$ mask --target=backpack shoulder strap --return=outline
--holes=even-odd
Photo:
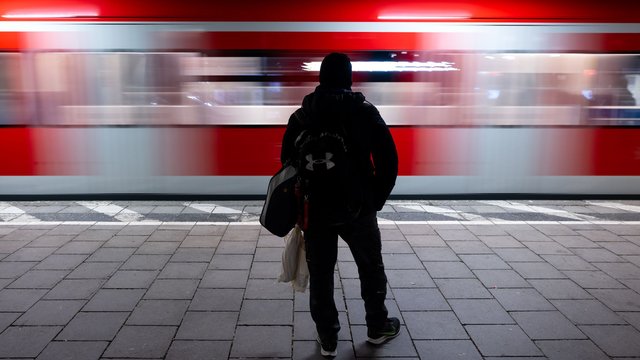
[[[306,113],[303,108],[298,108],[294,113],[294,115],[297,120],[299,125],[304,128],[305,126],[306,128],[309,124],[309,119]]]

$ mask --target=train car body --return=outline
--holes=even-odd
[[[326,2],[322,4],[247,2],[241,4],[156,2],[152,8],[142,1],[83,2],[57,1],[2,2],[0,10],[0,196],[76,195],[81,196],[234,195],[263,196],[268,178],[279,168],[280,140],[289,116],[316,85],[319,62],[330,51],[348,52],[354,64],[354,91],[361,91],[380,110],[396,141],[400,158],[400,175],[393,195],[471,195],[640,195],[640,5],[536,2],[478,1],[439,2]]]

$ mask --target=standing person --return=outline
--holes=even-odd
[[[310,278],[310,308],[312,317],[316,325],[322,356],[335,356],[340,325],[333,295],[334,287],[334,271],[337,259],[337,241],[339,236],[347,243],[357,265],[361,286],[361,295],[365,303],[368,343],[381,344],[399,334],[401,324],[397,318],[389,318],[385,303],[387,283],[381,252],[381,237],[375,213],[380,210],[394,187],[398,170],[398,158],[395,145],[390,132],[375,106],[366,101],[362,93],[351,91],[352,71],[349,57],[341,53],[331,53],[322,60],[319,77],[320,83],[314,92],[305,96],[301,108],[291,115],[283,139],[281,157],[282,163],[297,161],[299,168],[311,170],[319,166],[329,169],[335,166],[341,157],[322,149],[318,155],[307,155],[301,158],[301,139],[308,128],[321,128],[330,123],[343,131],[346,156],[349,160],[349,179],[356,182],[345,186],[347,190],[340,198],[348,198],[348,220],[341,222],[322,221],[341,211],[325,207],[328,201],[337,202],[341,200],[329,200],[332,190],[324,191],[323,195],[310,198],[309,203],[304,206],[303,225]],[[335,190],[341,185],[329,186]]]

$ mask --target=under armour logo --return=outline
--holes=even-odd
[[[326,164],[326,169],[330,169],[335,166],[335,164],[331,159],[333,158],[333,154],[328,152],[325,153],[325,158],[314,159],[312,154],[309,154],[304,157],[307,161],[306,169],[312,171],[314,171],[314,166],[318,164]]]

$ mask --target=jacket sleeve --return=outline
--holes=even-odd
[[[382,209],[395,184],[398,173],[398,156],[395,144],[389,129],[377,110],[372,105],[373,125],[371,151],[374,168],[374,206],[378,211]]]
[[[283,165],[295,157],[295,141],[299,135],[301,131],[301,125],[294,112],[290,117],[284,134],[283,136],[281,152],[281,156],[280,160]]]

